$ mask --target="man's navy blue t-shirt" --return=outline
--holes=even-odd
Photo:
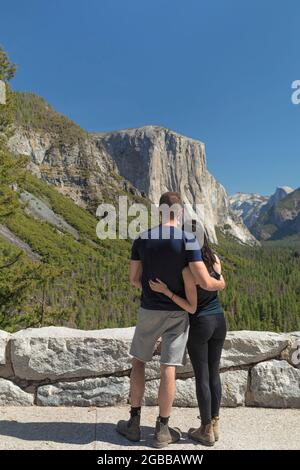
[[[141,260],[143,269],[141,282],[142,284],[141,307],[152,310],[160,310],[177,311],[182,309],[167,297],[163,294],[152,291],[149,285],[149,280],[156,280],[157,277],[166,284],[170,290],[181,297],[185,298],[185,293],[182,272],[183,268],[187,266],[189,262],[202,261],[201,251],[196,237],[190,233],[184,232],[178,228],[160,225],[141,234],[133,243],[131,257],[132,260]]]

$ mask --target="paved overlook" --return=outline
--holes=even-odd
[[[146,367],[145,405],[142,415],[143,441],[137,445],[132,445],[114,431],[117,420],[128,418],[128,399],[131,362],[129,350],[134,328],[122,328],[88,331],[55,327],[22,330],[12,335],[0,330],[0,449],[102,449],[149,448],[157,413],[157,397],[159,370],[160,346],[158,342],[152,361]],[[300,449],[300,403],[299,332],[284,334],[254,331],[234,331],[228,333],[223,350],[221,364],[221,377],[223,388],[221,415],[222,437],[213,449]],[[170,424],[182,428],[183,440],[174,446],[175,449],[195,449],[195,445],[187,437],[188,428],[199,425],[193,373],[189,360],[186,365],[177,369],[177,390],[172,418]]]
[[[115,432],[115,424],[118,419],[127,419],[129,409],[125,406],[101,408],[57,408],[59,409],[36,407],[9,407],[0,409],[1,416],[0,427],[0,449],[43,449],[47,450],[64,449],[110,450],[115,449],[151,449],[151,442],[157,411],[157,407],[145,407],[142,416],[142,428],[143,438],[139,445],[130,443],[124,438]],[[194,450],[201,451],[209,449],[215,450],[222,449],[300,449],[300,410],[251,408],[239,407],[241,408],[222,408],[221,413],[221,428],[222,434],[219,441],[213,448],[209,448],[197,445],[188,439],[186,432],[189,427],[198,425],[197,410],[190,408],[174,408],[171,420],[171,425],[180,426],[183,432],[183,439],[177,444],[171,446],[167,449]]]

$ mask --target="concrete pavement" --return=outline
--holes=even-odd
[[[127,419],[128,413],[128,407],[98,408],[83,408],[73,407],[67,408],[25,407],[1,407],[0,412],[0,449],[93,449],[100,450],[123,449],[151,449],[151,438],[157,413],[157,407],[147,407],[143,409],[142,420],[143,440],[139,445],[129,443],[115,432],[115,424],[118,419]],[[240,408],[222,408],[221,413],[221,425],[222,433],[220,441],[212,449],[300,449],[300,410],[284,409]],[[189,427],[199,425],[197,418],[197,410],[192,408],[174,408],[170,424],[181,428],[184,433],[182,441],[169,448],[176,449],[203,449],[202,445],[196,445],[187,438],[186,433]]]

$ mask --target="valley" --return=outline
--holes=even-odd
[[[202,204],[204,221],[215,249],[221,258],[228,287],[221,295],[230,328],[278,331],[292,331],[300,328],[299,215],[299,190],[279,189],[272,198],[255,195],[239,195],[229,198],[225,189],[208,171],[204,143],[159,126],[149,126],[106,133],[88,133],[71,120],[55,111],[45,100],[31,93],[20,93],[8,90],[8,104],[0,106],[0,329],[15,331],[23,328],[53,325],[59,325],[85,329],[131,326],[135,324],[140,293],[128,285],[128,263],[131,245],[130,240],[98,240],[96,233],[96,208],[100,202],[115,203],[120,195],[127,196],[129,201],[147,204],[158,201],[159,194],[167,190],[180,190],[185,202]]]

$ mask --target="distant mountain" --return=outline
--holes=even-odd
[[[63,195],[67,195],[77,204],[93,213],[100,202],[114,202],[119,195],[127,195],[134,201],[147,203],[151,201],[157,203],[161,194],[166,191],[179,191],[182,195],[184,202],[201,205],[203,219],[211,240],[217,242],[216,229],[218,228],[246,244],[255,245],[257,241],[244,224],[241,218],[232,211],[225,188],[207,170],[205,147],[204,143],[184,136],[160,126],[149,126],[104,133],[88,133],[66,117],[58,113],[43,99],[31,93],[15,93],[15,131],[9,142],[10,150],[15,154],[22,154],[31,157],[30,171],[43,180],[55,186]]]
[[[291,192],[281,199],[277,200],[265,211],[263,211],[257,219],[255,223],[251,228],[252,233],[260,240],[269,240],[267,239],[278,240],[293,236],[300,236],[300,187],[296,191]]]
[[[295,190],[287,186],[280,186],[282,187],[277,187],[275,193],[269,197],[269,199],[266,208],[267,209],[271,207],[275,204],[276,204],[283,199],[289,194],[293,192]]]
[[[277,188],[274,194],[269,197],[262,196],[255,194],[235,193],[230,199],[232,209],[241,217],[253,235],[260,240],[279,240],[287,237],[300,235],[300,189],[294,190],[287,186],[282,186]]]
[[[250,229],[256,221],[260,213],[262,208],[268,203],[269,197],[256,194],[252,194],[244,193],[238,192],[240,193],[236,193],[229,198],[232,209],[242,218],[246,226]]]

